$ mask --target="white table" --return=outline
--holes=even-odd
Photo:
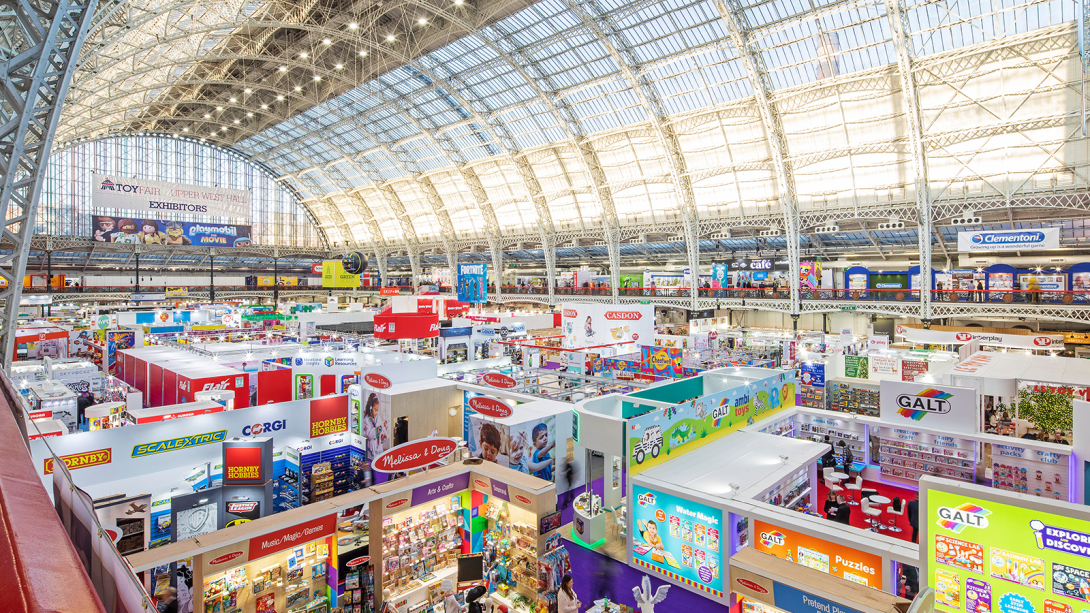
[[[844,473],[834,472],[829,475],[836,480],[841,481],[848,479],[849,475]]]
[[[887,504],[891,503],[891,499],[887,497],[879,495],[872,495],[868,497],[870,501],[875,503],[882,504]]]

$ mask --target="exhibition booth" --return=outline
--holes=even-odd
[[[494,602],[523,607],[555,606],[558,581],[570,568],[558,535],[555,488],[550,483],[491,464],[472,466],[459,462],[232,527],[191,538],[129,556],[128,560],[151,594],[159,596],[175,580],[179,573],[192,577],[193,611],[236,611],[250,613],[342,610],[356,612],[378,609],[386,589],[397,611],[424,611],[444,600],[443,583],[448,579],[462,604],[468,588],[488,582]]]

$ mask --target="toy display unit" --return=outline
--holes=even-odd
[[[532,613],[557,610],[556,590],[564,574],[571,569],[567,551],[558,538],[540,534],[536,515],[529,510],[494,497],[478,508],[478,516],[487,518],[489,526],[484,538],[484,558],[493,598],[513,611],[527,611]]]
[[[769,489],[762,497],[765,502],[791,510],[806,511],[810,509],[811,495],[811,485],[808,468],[801,468]]]
[[[848,418],[841,418],[823,415],[816,415],[800,412],[794,417],[798,422],[798,437],[816,442],[824,442],[827,435],[831,443],[839,465],[843,465],[845,448],[851,449],[854,462],[866,464],[867,444],[867,425]],[[838,445],[842,441],[846,443],[844,447]]]
[[[976,441],[920,432],[883,427],[879,434],[879,465],[883,477],[912,482],[918,481],[920,477],[930,474],[970,483],[975,483],[976,457]]]
[[[437,590],[441,580],[455,576],[457,569],[456,555],[461,552],[463,539],[460,529],[462,525],[463,501],[459,494],[430,503],[419,505],[384,518],[382,528],[382,586],[391,590],[394,598],[398,600],[404,599],[409,607],[424,601],[434,605],[443,601]]]
[[[829,410],[850,413],[860,414],[875,417],[879,417],[880,386],[878,381],[870,381],[853,377],[841,377],[830,380],[827,384],[828,406]]]
[[[206,576],[203,587],[203,613],[328,613],[330,609],[329,588],[327,584],[329,570],[331,539],[327,537],[304,544],[300,544],[263,558]]]

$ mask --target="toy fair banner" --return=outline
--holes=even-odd
[[[1064,336],[1060,334],[1049,334],[1027,335],[928,329],[896,326],[896,335],[911,343],[928,344],[959,345],[977,341],[981,344],[1013,348],[1048,350],[1064,350]]]
[[[621,342],[650,343],[654,339],[655,329],[654,305],[615,305],[580,303],[563,303],[562,308],[562,327],[565,338],[565,349],[575,349],[616,344]],[[634,345],[619,350],[625,352],[635,350]]]
[[[970,388],[887,380],[882,380],[880,386],[880,418],[883,422],[904,427],[919,426],[933,429],[976,434],[977,403],[976,390]]]
[[[91,173],[92,205],[97,209],[117,209],[146,212],[152,217],[161,218],[171,212],[247,219],[251,217],[250,193],[246,190],[241,190],[111,176]]]

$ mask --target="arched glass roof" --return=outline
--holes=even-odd
[[[912,130],[904,92],[915,90],[931,197],[951,207],[998,209],[993,203],[1086,188],[1090,155],[1081,130],[1081,67],[1075,21],[1079,3],[1068,0],[639,0],[542,0],[533,4],[417,1],[331,7],[307,3],[292,11],[275,2],[147,1],[133,14],[145,24],[130,31],[96,30],[74,84],[58,140],[137,128],[196,135],[237,148],[280,174],[300,193],[332,243],[436,247],[497,236],[532,241],[547,227],[564,236],[598,236],[613,212],[627,235],[677,236],[691,204],[704,235],[722,228],[770,228],[787,198],[770,137],[783,136],[783,159],[806,227],[839,222],[845,232],[806,239],[813,249],[884,242],[912,247],[916,230],[877,233],[862,220],[891,218],[915,204]],[[896,27],[904,27],[909,71],[897,64]],[[1039,219],[1023,211],[1004,222]],[[773,118],[761,114],[763,95]]]

